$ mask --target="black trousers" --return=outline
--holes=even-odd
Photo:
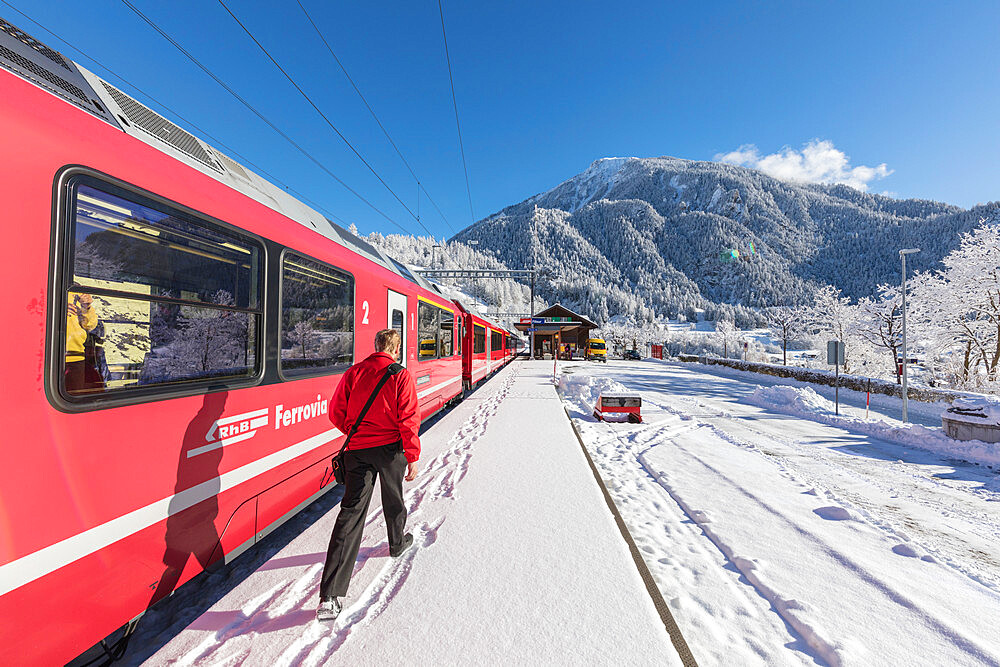
[[[346,595],[360,547],[365,523],[376,477],[380,480],[383,512],[385,518],[390,549],[402,543],[407,512],[403,500],[402,484],[407,465],[400,441],[388,445],[345,452],[345,491],[330,542],[320,587],[321,597],[342,597]]]

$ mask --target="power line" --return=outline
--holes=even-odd
[[[323,206],[299,192],[277,177],[209,132],[113,70],[109,67],[50,29],[6,0],[0,0],[5,5],[88,60],[94,63],[108,74],[138,92],[144,97],[211,140],[217,145],[225,149],[230,154],[239,157],[243,162],[326,215],[343,223],[344,221]]]
[[[154,22],[133,5],[129,0],[121,0],[125,5],[169,42],[204,72],[214,80],[253,113],[332,178],[363,202],[392,224],[407,234],[413,234],[348,185],[315,157],[281,130],[277,126],[185,49]]]
[[[472,216],[472,223],[476,222],[472,201],[468,172],[464,150],[459,120],[459,116],[452,72],[443,16],[443,10],[441,0],[438,0],[439,10],[447,62],[452,94],[461,153],[465,177],[470,208],[470,212]]]
[[[418,185],[418,194],[422,190],[427,198],[431,202],[451,231],[456,232],[420,181],[418,177],[395,143],[369,103],[336,54],[300,0],[296,0],[303,13],[345,76],[352,86],[391,145]]]
[[[264,54],[323,119],[328,125],[344,142],[350,149],[403,207],[418,223],[428,234],[432,234],[378,173],[364,157],[337,128],[309,96],[271,55],[252,33],[229,8],[223,0],[217,0],[220,4],[246,33]]]

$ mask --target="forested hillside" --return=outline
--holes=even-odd
[[[998,210],[997,202],[967,210],[946,204],[923,200],[899,200],[844,187],[782,182],[755,170],[727,164],[667,158],[607,158],[594,162],[586,171],[548,191],[508,207],[459,232],[452,241],[478,240],[480,252],[505,266],[548,268],[554,273],[541,284],[541,295],[549,302],[559,301],[603,321],[617,314],[640,322],[703,308],[710,319],[731,315],[738,325],[756,322],[755,309],[781,304],[794,305],[810,302],[818,288],[833,284],[852,300],[873,294],[878,284],[899,281],[898,249],[915,246],[923,250],[909,260],[917,271],[934,267],[959,244],[959,236]]]

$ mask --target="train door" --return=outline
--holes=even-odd
[[[407,363],[407,353],[408,349],[407,342],[406,327],[407,299],[405,295],[389,290],[388,291],[388,317],[387,328],[395,329],[400,333],[401,339],[401,350],[399,363],[405,367]]]

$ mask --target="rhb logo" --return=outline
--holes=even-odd
[[[205,436],[206,445],[189,450],[187,455],[189,458],[193,456],[252,438],[260,427],[268,426],[268,409],[264,408],[250,412],[219,419],[212,424]]]

